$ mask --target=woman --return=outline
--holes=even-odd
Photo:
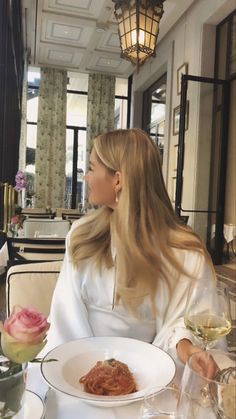
[[[91,154],[89,170],[85,177],[88,185],[89,204],[101,206],[98,210],[94,210],[73,225],[67,239],[67,249],[63,266],[53,297],[51,313],[51,326],[49,336],[49,347],[74,339],[89,336],[117,336],[130,337],[153,343],[185,362],[191,353],[200,350],[191,343],[191,334],[184,328],[183,317],[188,288],[191,282],[203,276],[209,278],[213,277],[213,265],[200,239],[187,227],[181,224],[174,212],[163,181],[159,152],[153,141],[142,131],[138,129],[112,131],[95,138]]]

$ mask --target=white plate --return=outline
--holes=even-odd
[[[43,419],[45,414],[45,405],[40,397],[32,391],[26,390],[25,394],[24,407],[24,419]]]
[[[138,340],[118,337],[93,337],[76,340],[66,343],[55,348],[45,356],[41,365],[41,371],[44,378],[50,386],[59,391],[81,399],[91,404],[110,407],[123,405],[140,400],[144,397],[148,387],[165,387],[172,381],[175,375],[176,369],[174,361],[166,352],[155,346]],[[83,385],[79,383],[79,378],[85,374],[100,360],[110,359],[114,358],[122,362],[126,363],[133,374],[137,385],[138,391],[129,395],[121,396],[102,396],[90,394],[83,390]],[[43,362],[53,358],[58,360],[54,362]]]

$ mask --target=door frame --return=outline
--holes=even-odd
[[[208,239],[206,245],[212,257],[214,264],[222,264],[224,238],[223,234],[224,218],[225,193],[226,179],[227,152],[228,140],[228,125],[229,103],[229,82],[221,79],[196,76],[183,74],[181,80],[180,120],[178,142],[177,172],[176,179],[175,210],[179,217],[183,213],[208,213],[208,215],[214,213],[216,214],[215,237],[215,246],[213,250],[210,248]],[[215,211],[209,210],[210,204],[208,200],[208,210],[204,209],[200,210],[182,208],[183,176],[183,171],[185,152],[185,120],[187,101],[187,95],[188,83],[189,81],[212,84],[214,85],[213,103],[212,138],[213,138],[215,130],[214,119],[214,111],[216,104],[216,87],[220,85],[222,86],[222,99],[221,122],[220,157],[221,156],[219,167],[219,181],[217,189],[217,198],[216,209]],[[208,238],[211,236],[210,226],[208,221]],[[213,171],[212,162],[211,163],[210,178],[212,178]]]

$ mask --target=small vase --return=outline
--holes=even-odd
[[[19,228],[17,224],[13,224],[11,229],[12,235],[13,239],[14,238],[18,237],[18,232]]]
[[[26,381],[27,363],[21,365],[10,362],[10,369],[6,358],[1,356],[0,359],[0,419],[5,419],[9,418],[22,419],[24,418],[24,407],[23,409]]]
[[[24,187],[23,189],[18,192],[18,205],[22,208],[23,208],[27,205],[25,204],[26,198],[26,191]]]

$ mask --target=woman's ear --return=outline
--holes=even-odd
[[[116,171],[114,176],[114,180],[115,184],[114,185],[117,191],[120,191],[122,188],[122,175],[120,171]]]

